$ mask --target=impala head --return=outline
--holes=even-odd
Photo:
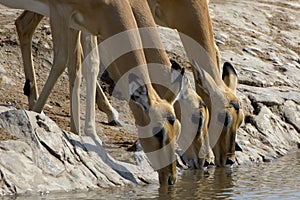
[[[236,89],[238,80],[237,77],[237,73],[233,66],[230,63],[226,62],[223,67],[223,71],[222,78],[225,85],[223,87],[217,85],[212,78],[198,67],[198,69],[195,73],[198,80],[198,87],[200,86],[205,93],[209,96],[211,104],[209,106],[211,116],[210,127],[209,126],[210,143],[212,146],[215,158],[215,165],[222,167],[227,166],[231,166],[235,161],[235,151],[240,151],[242,150],[236,141],[236,137],[237,131],[241,124],[243,120],[244,116],[242,108],[239,100],[236,94]]]
[[[175,151],[177,138],[180,132],[180,124],[176,117],[173,107],[171,103],[161,99],[157,95],[150,84],[145,84],[139,77],[134,74],[129,74],[129,88],[131,97],[130,104],[132,106],[133,114],[135,115],[136,123],[138,128],[139,138],[142,146],[153,167],[158,172],[159,178],[160,185],[172,185],[177,181],[176,162]]]
[[[223,66],[223,71],[222,78],[227,88],[224,89],[224,93],[226,97],[226,108],[222,118],[224,118],[224,126],[220,137],[217,143],[213,149],[216,159],[216,165],[219,166],[232,165],[235,161],[235,151],[243,151],[239,145],[236,140],[236,135],[238,129],[242,123],[244,118],[244,114],[241,105],[240,101],[236,95],[236,91],[238,80],[237,73],[234,67],[227,61]]]
[[[200,153],[202,147],[209,148],[209,146],[204,144],[206,137],[208,137],[207,133],[208,125],[208,118],[209,116],[207,107],[202,99],[196,92],[192,87],[190,81],[186,75],[182,74],[182,79],[181,83],[182,85],[181,90],[174,104],[175,113],[181,124],[181,133],[179,138],[177,142],[179,146],[184,152],[183,158],[186,163],[192,168],[199,168],[203,167],[204,158],[209,150],[207,149]],[[175,61],[171,61],[172,65],[172,74],[176,73],[179,74],[182,70],[179,64],[178,65]]]

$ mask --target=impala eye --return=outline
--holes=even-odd
[[[229,104],[234,108],[237,113],[239,112],[240,106],[238,102],[234,101],[230,101],[230,103]]]
[[[166,118],[168,122],[172,125],[174,125],[176,119],[174,115],[168,115]]]
[[[204,101],[201,101],[199,104],[199,108],[207,108],[206,103],[205,105]]]
[[[226,117],[224,122],[224,126],[227,127],[229,127],[232,123],[232,117],[227,113],[226,112]]]
[[[231,125],[232,121],[232,119],[230,115],[226,112],[222,112],[224,113],[219,113],[218,116],[218,121],[224,124],[225,127],[229,127],[227,126]]]
[[[203,124],[203,119],[202,112],[199,111],[199,113],[196,113],[192,114],[191,121],[196,125],[198,125],[197,132],[197,133],[201,133],[202,128]]]

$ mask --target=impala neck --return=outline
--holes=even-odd
[[[199,65],[203,69],[210,74],[217,84],[218,85],[224,85],[220,75],[218,67],[217,56],[216,50],[214,44],[214,40],[213,29],[209,13],[207,1],[195,1],[195,2],[185,6],[189,6],[189,13],[185,13],[186,17],[181,19],[185,22],[180,21],[180,25],[176,26],[186,51],[190,60],[195,60]],[[195,22],[194,24],[190,24],[189,22]]]
[[[148,0],[148,2],[151,7],[152,12],[155,17],[156,21],[162,25],[179,30],[178,31],[190,61],[194,60],[197,61],[198,65],[208,73],[209,73],[218,85],[222,86],[223,82],[220,75],[218,67],[217,56],[214,44],[213,30],[209,13],[208,5],[207,0],[188,0],[176,1],[154,0]],[[161,9],[156,9],[159,7]]]
[[[144,53],[146,57],[147,63],[152,64],[148,66],[149,72],[150,77],[153,82],[153,86],[157,92],[159,96],[168,100],[170,99],[174,99],[174,95],[166,95],[166,94],[171,86],[168,82],[170,78],[170,68],[171,64],[168,57],[167,53],[165,51],[156,27],[156,24],[152,16],[151,11],[148,4],[146,0],[130,0],[131,7],[137,23],[141,36],[143,47]],[[163,80],[166,85],[163,86],[159,84]]]

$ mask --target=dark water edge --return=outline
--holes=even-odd
[[[189,170],[183,171],[179,181],[176,185],[164,188],[159,188],[159,185],[154,184],[147,186],[141,186],[135,187],[103,189],[94,191],[59,193],[43,193],[33,196],[22,195],[15,197],[10,196],[2,197],[3,200],[13,199],[20,200],[66,200],[70,199],[75,200],[108,199],[194,199],[282,199],[300,199],[300,151],[297,151],[269,163],[263,163],[255,165],[245,166],[236,166],[230,169],[211,168],[206,172],[198,170]]]

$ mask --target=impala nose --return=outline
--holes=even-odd
[[[227,166],[232,166],[234,163],[235,162],[230,159],[228,157],[225,164]]]
[[[210,164],[206,159],[203,166],[205,168],[209,166]]]
[[[168,181],[169,186],[170,185],[174,185],[176,182],[177,180],[178,179],[173,176],[169,176]]]

